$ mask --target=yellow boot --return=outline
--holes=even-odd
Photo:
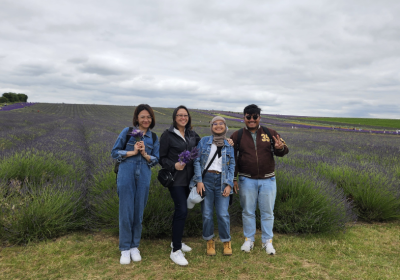
[[[232,255],[231,241],[227,241],[229,242],[224,242],[224,246],[223,255],[228,255],[226,256]]]
[[[210,256],[215,256],[216,254],[215,247],[215,243],[213,239],[207,241],[207,255]]]

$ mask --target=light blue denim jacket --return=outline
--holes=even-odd
[[[189,185],[190,189],[196,186],[197,182],[202,182],[202,173],[207,166],[206,165],[210,154],[211,148],[213,141],[213,136],[207,136],[202,138],[198,144],[197,148],[199,149],[199,157],[194,160],[194,171],[195,173]],[[222,194],[227,184],[228,185],[231,186],[231,195],[233,192],[233,180],[235,167],[234,152],[234,148],[224,139],[224,146],[221,151],[222,159],[221,187],[221,192]]]
[[[136,156],[128,157],[123,157],[127,155],[127,151],[133,151],[135,143],[137,142],[135,138],[131,137],[126,146],[126,150],[122,150],[125,144],[126,140],[126,136],[129,130],[129,127],[125,127],[122,131],[118,137],[111,152],[112,158],[116,159],[120,162],[127,159],[132,160],[141,160],[142,156],[141,157],[140,151]],[[152,132],[148,129],[143,138],[146,153],[149,155],[151,160],[147,164],[151,167],[155,166],[159,160],[159,148],[160,146],[158,137],[157,136],[153,146]]]

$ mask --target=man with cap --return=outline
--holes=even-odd
[[[242,213],[243,229],[245,241],[241,248],[242,251],[249,252],[253,249],[254,245],[256,229],[256,216],[255,214],[257,203],[260,210],[261,216],[261,221],[262,241],[263,247],[269,255],[275,255],[275,250],[272,244],[273,233],[274,213],[273,213],[276,195],[276,182],[274,170],[275,168],[274,156],[284,157],[289,151],[285,142],[275,130],[259,126],[261,109],[256,105],[252,104],[244,107],[244,120],[246,127],[234,132],[231,137],[235,144],[235,157],[236,163],[234,189],[236,194],[239,190],[240,202],[243,209]],[[239,183],[235,180],[239,174]]]
[[[197,192],[201,197],[205,191],[206,195],[201,203],[201,207],[203,220],[203,239],[207,241],[207,255],[212,256],[216,255],[214,238],[214,231],[213,210],[215,205],[218,224],[219,238],[224,244],[223,255],[232,255],[230,228],[230,219],[228,210],[229,204],[229,195],[233,193],[232,187],[235,166],[234,153],[234,149],[229,143],[226,138],[226,134],[228,130],[225,119],[219,116],[215,116],[210,123],[211,136],[203,137],[198,144],[199,156],[194,162],[194,170],[195,174],[189,186],[191,189],[196,188]],[[192,202],[197,201],[194,197],[192,200],[189,196],[188,204],[189,208],[192,207]]]

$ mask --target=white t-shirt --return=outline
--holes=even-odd
[[[222,156],[220,157],[219,158],[217,154],[213,162],[209,168],[208,170],[212,170],[220,172],[222,172]],[[209,156],[206,164],[204,168],[206,168],[217,150],[217,146],[214,144],[212,144]]]

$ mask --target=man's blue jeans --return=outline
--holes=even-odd
[[[204,187],[205,185],[206,195],[205,199],[201,203],[202,214],[203,228],[203,240],[211,240],[214,236],[214,226],[213,211],[215,206],[218,224],[219,237],[222,242],[227,242],[231,240],[230,231],[230,218],[228,210],[229,204],[229,197],[223,197],[221,191],[221,174],[209,173],[207,172],[203,179]]]
[[[273,239],[273,233],[274,213],[273,213],[276,196],[276,179],[273,177],[266,179],[251,179],[240,175],[239,180],[239,191],[241,207],[243,208],[242,214],[243,228],[244,236],[254,242],[254,238],[256,231],[256,215],[255,215],[257,203],[261,213],[261,220],[262,242],[264,243],[269,239]]]
[[[132,248],[139,247],[142,230],[142,223],[144,210],[148,200],[151,174],[151,170],[146,161],[144,160],[138,160],[134,157],[130,157],[120,163],[117,181],[117,188],[119,199],[119,249],[122,251],[129,250]]]

